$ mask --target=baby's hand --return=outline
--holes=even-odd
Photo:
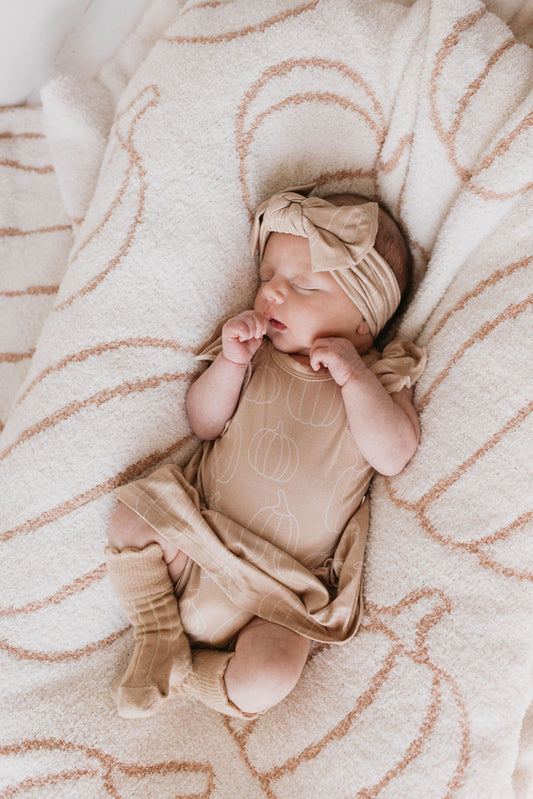
[[[315,340],[310,348],[310,365],[316,372],[322,366],[326,367],[337,384],[342,388],[351,377],[356,375],[358,371],[365,368],[362,360],[354,345],[347,339],[339,337],[329,337]]]
[[[264,315],[254,310],[247,310],[228,320],[222,328],[222,352],[226,359],[240,365],[247,365],[260,346],[267,329],[267,322]]]

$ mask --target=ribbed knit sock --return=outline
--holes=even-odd
[[[192,669],[184,679],[179,678],[179,668],[175,669],[171,676],[171,696],[186,695],[196,698],[209,707],[225,715],[251,720],[257,718],[258,714],[246,713],[239,709],[228,697],[224,676],[227,667],[235,652],[204,649],[192,649]]]
[[[119,601],[134,629],[135,647],[125,674],[114,684],[112,693],[120,716],[128,719],[152,715],[168,699],[170,671],[178,678],[184,679],[191,669],[191,653],[188,640],[183,631],[174,590],[160,546],[155,543],[141,549],[127,548],[121,551],[111,548],[106,549],[107,567],[113,588]]]

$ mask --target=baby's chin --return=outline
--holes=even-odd
[[[291,355],[296,355],[309,356],[310,348],[286,341],[283,337],[275,334],[275,332],[265,334],[266,336],[271,342],[274,348],[278,351]]]
[[[311,345],[306,346],[301,344],[290,343],[286,338],[280,335],[276,335],[275,331],[267,333],[265,337],[269,339],[276,350],[302,359],[309,358]],[[363,342],[356,342],[352,341],[353,345],[360,356],[367,354],[371,350],[374,345],[374,340],[366,340]]]

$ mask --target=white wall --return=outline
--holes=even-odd
[[[96,70],[112,54],[132,28],[151,0],[0,0],[0,105],[12,105],[26,102],[39,102],[39,88],[45,82],[59,54],[59,68],[67,70]]]

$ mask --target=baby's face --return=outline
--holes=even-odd
[[[333,336],[348,338],[359,350],[357,330],[363,321],[362,315],[329,272],[312,272],[308,238],[282,233],[271,233],[267,242],[260,268],[261,284],[253,307],[266,317],[268,324],[267,335],[277,349],[287,353],[307,355],[313,342],[318,338]]]

